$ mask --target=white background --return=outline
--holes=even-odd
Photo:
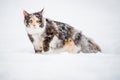
[[[119,80],[120,78],[120,68],[119,70],[120,64],[119,66],[120,61],[119,57],[120,57],[120,23],[120,1],[118,0],[23,0],[25,1],[19,0],[0,0],[0,80],[52,80],[62,80],[67,80],[65,79],[74,80],[72,79],[79,80],[81,79],[86,80],[90,79],[95,80],[108,80],[106,79],[113,80]],[[24,20],[23,15],[23,10],[25,10],[31,13],[34,12],[40,11],[42,8],[46,8],[44,10],[44,17],[51,18],[51,19],[67,23],[73,26],[87,36],[93,39],[97,43],[101,46],[102,50],[102,54],[68,54],[67,53],[46,55],[34,54],[34,52],[33,47],[28,38],[26,33],[25,28],[23,21]]]

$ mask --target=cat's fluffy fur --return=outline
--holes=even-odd
[[[89,38],[88,38],[79,31],[74,28],[71,26],[65,23],[60,22],[56,21],[46,18],[43,17],[43,10],[39,11],[41,12],[35,12],[37,13],[30,14],[25,11],[23,12],[24,14],[24,22],[26,26],[26,30],[28,34],[29,38],[33,44],[35,51],[36,52],[45,52],[58,50],[65,51],[72,53],[81,53],[79,52],[88,53],[94,53],[101,52],[101,50],[99,46],[92,40]],[[35,21],[36,19],[36,23]],[[32,20],[34,21],[31,21]]]

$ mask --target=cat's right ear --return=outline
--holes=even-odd
[[[25,18],[29,16],[29,13],[27,11],[23,10],[23,14]]]

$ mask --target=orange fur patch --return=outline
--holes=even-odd
[[[72,53],[74,50],[75,46],[74,42],[70,39],[69,38],[67,42],[66,40],[64,47],[65,51],[66,51],[70,53]]]

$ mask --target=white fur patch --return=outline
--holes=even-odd
[[[35,27],[37,28],[31,27],[26,27],[26,32],[27,30],[28,34],[31,34],[34,40],[33,43],[35,50],[39,50],[43,51],[43,39],[41,35],[44,33],[45,29],[46,28]]]
[[[51,49],[55,49],[61,46],[61,40],[59,40],[57,36],[56,37],[55,35],[50,43],[50,47]]]
[[[34,40],[33,44],[35,49],[38,50],[42,50],[43,52],[43,40],[44,40],[39,34],[35,34],[31,36],[35,39]]]
[[[41,28],[42,27],[36,26],[35,28],[31,26],[30,27],[26,27],[26,29],[27,33],[32,35],[33,34],[40,34],[44,33],[45,29],[45,27]]]

